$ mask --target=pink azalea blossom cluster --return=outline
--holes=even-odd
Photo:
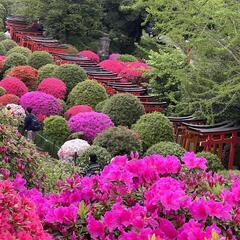
[[[22,81],[17,78],[13,77],[7,77],[0,81],[0,87],[3,87],[6,91],[6,93],[15,95],[19,97],[20,97],[28,92],[28,88],[26,86]]]
[[[3,240],[17,239],[22,240],[38,239],[45,240],[49,240],[54,239],[46,232],[45,232],[39,218],[38,214],[36,213],[35,206],[29,199],[24,196],[20,196],[20,195],[15,189],[15,184],[11,182],[6,180],[7,181],[0,181],[0,203],[1,201],[0,208],[0,238]]]
[[[95,52],[88,50],[85,50],[81,51],[77,54],[83,57],[85,57],[93,61],[98,63],[99,61],[100,63],[100,59],[99,57]]]
[[[22,106],[15,104],[8,104],[7,103],[6,108],[10,108],[12,113],[14,116],[15,117],[21,122],[23,122],[24,118],[25,120],[26,115],[25,111]]]
[[[45,93],[53,95],[55,98],[64,99],[67,89],[66,85],[62,80],[55,78],[46,78],[40,83],[37,90],[40,91],[45,92]]]
[[[84,139],[88,141],[92,141],[96,136],[98,134],[111,127],[115,127],[110,117],[105,114],[96,112],[86,112],[84,113],[80,113],[74,116],[68,121],[68,125],[71,131],[74,132],[83,132],[84,136]]]
[[[125,64],[123,62],[116,60],[112,60],[108,59],[110,60],[105,60],[100,63],[99,65],[104,69],[111,72],[119,74],[125,67]]]
[[[33,111],[34,114],[39,115],[49,116],[52,115],[60,115],[63,110],[63,108],[58,99],[57,99],[53,96],[49,94],[47,94],[43,92],[37,91],[32,91],[34,92],[29,92],[22,96],[20,100],[20,104],[25,110],[27,107],[31,107]]]
[[[23,195],[36,204],[38,215],[43,222],[46,230],[60,239],[66,239],[75,240],[79,239],[110,240],[147,240],[152,239],[163,240],[208,240],[221,239],[236,240],[240,238],[240,177],[233,177],[226,181],[222,176],[206,171],[205,159],[198,158],[193,154],[187,153],[181,161],[173,156],[164,157],[157,155],[150,156],[139,159],[137,154],[131,154],[130,160],[125,156],[115,157],[110,164],[105,167],[100,175],[89,177],[82,177],[78,176],[59,183],[61,191],[55,194],[44,195],[35,189],[27,190],[22,185],[18,187]],[[203,159],[203,164],[198,162]]]
[[[117,60],[120,55],[121,54],[116,53],[112,53],[111,55],[110,53],[109,60]]]

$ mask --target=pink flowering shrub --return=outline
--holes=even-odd
[[[77,105],[75,106],[74,106],[69,109],[65,112],[64,117],[65,117],[67,121],[68,120],[72,117],[78,114],[78,113],[87,112],[92,112],[93,110],[94,109],[90,106],[86,105]]]
[[[83,57],[85,57],[93,61],[98,63],[99,61],[100,63],[100,59],[99,57],[95,52],[88,50],[85,50],[81,51],[77,54]]]
[[[111,72],[119,74],[121,72],[122,72],[125,67],[126,67],[124,63],[120,61],[116,60],[105,60],[101,62],[100,63],[99,65],[104,69]]]
[[[13,94],[19,97],[20,97],[26,93],[28,92],[28,88],[26,86],[22,81],[17,78],[13,77],[6,77],[0,81],[0,87],[3,87],[6,91],[9,94]]]
[[[2,96],[0,96],[0,106],[2,105],[4,106],[8,104],[19,104],[20,99],[19,98],[18,96],[11,94],[6,94]]]
[[[235,240],[240,239],[240,177],[231,177],[228,181],[221,176],[211,172],[205,172],[206,167],[205,163],[200,163],[201,158],[197,158],[194,154],[187,153],[181,161],[187,163],[182,165],[179,159],[173,156],[164,157],[157,155],[148,156],[140,160],[137,154],[131,154],[131,160],[124,156],[116,157],[105,167],[100,175],[85,177],[76,176],[63,182],[59,183],[60,192],[56,194],[43,195],[35,189],[31,190],[24,189],[21,185],[21,194],[36,204],[38,214],[43,223],[46,230],[58,239],[65,239],[122,240],[147,240],[151,239],[168,240],[209,240],[220,239]]]
[[[120,55],[121,54],[116,53],[112,53],[111,55],[110,53],[109,60],[117,60]]]
[[[71,131],[74,132],[83,132],[84,135],[84,139],[88,141],[92,141],[96,136],[98,134],[111,127],[115,127],[111,119],[106,114],[95,112],[86,112],[84,113],[80,113],[74,116],[68,121],[68,125]]]
[[[21,97],[20,101],[20,105],[24,108],[30,107],[33,109],[33,113],[37,115],[42,115],[46,116],[55,115],[60,115],[63,110],[63,108],[60,103],[58,99],[57,100],[54,96],[38,91],[35,91],[27,93]]]
[[[44,93],[50,94],[57,98],[62,99],[64,99],[67,89],[66,85],[62,80],[55,78],[46,78],[40,83],[37,89],[39,91],[46,92]]]
[[[0,181],[0,196],[1,201],[0,208],[0,238],[3,240],[17,239],[20,240],[27,240],[36,239],[47,240],[54,239],[46,232],[45,232],[41,223],[38,215],[35,210],[36,206],[27,198],[25,196],[21,196],[15,189],[17,182],[4,181]]]
[[[126,66],[119,74],[119,76],[123,77],[125,81],[130,81],[128,82],[135,81],[142,81],[143,75],[144,72],[150,69],[149,65],[146,64],[141,62],[128,62],[127,61]]]

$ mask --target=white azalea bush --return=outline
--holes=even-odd
[[[60,160],[65,161],[72,161],[77,154],[78,157],[81,153],[89,148],[90,148],[90,146],[88,142],[84,140],[79,139],[76,139],[68,141],[63,144],[58,152],[58,156]]]
[[[13,115],[15,117],[21,122],[23,122],[26,116],[26,114],[24,108],[22,106],[15,104],[9,104],[5,106],[7,107],[5,108],[10,108]]]

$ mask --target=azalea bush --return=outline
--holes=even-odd
[[[6,54],[6,50],[3,44],[0,42],[0,55],[5,55]]]
[[[173,141],[173,129],[171,124],[167,117],[165,117],[162,113],[156,112],[153,113],[145,114],[133,125],[132,129],[139,133],[143,142],[144,148],[146,149],[152,146],[153,145],[158,143],[162,141]]]
[[[40,68],[39,67],[38,74],[38,82],[40,82],[44,79],[51,77],[54,77],[54,72],[58,67],[58,65],[52,64],[47,64],[45,65]]]
[[[17,43],[15,41],[8,39],[4,39],[6,40],[1,41],[1,43],[3,46],[6,52],[7,52],[11,49],[17,46]]]
[[[4,96],[2,95],[6,94],[6,90],[2,87],[0,87],[0,96]]]
[[[6,94],[0,97],[0,105],[4,105],[11,104],[11,103],[14,104],[19,104],[20,99],[19,98],[18,96],[11,94]]]
[[[93,110],[94,109],[90,106],[86,105],[77,105],[75,106],[74,106],[69,109],[64,113],[64,118],[65,116],[66,120],[68,120],[72,117],[78,114],[78,113],[87,112],[92,112]]]
[[[104,105],[102,109],[102,113],[103,112],[110,116],[110,117],[116,125],[121,125],[130,127],[133,124],[144,114],[144,107],[140,101],[137,97],[131,94],[117,94],[111,97]]]
[[[26,86],[30,89],[34,89],[36,86],[38,74],[38,71],[34,68],[30,66],[24,65],[26,66],[18,66],[14,68],[11,69],[7,74],[7,76],[15,77],[19,79],[26,84]]]
[[[26,86],[22,81],[17,78],[13,77],[6,77],[0,81],[0,86],[4,88],[5,89],[7,94],[13,94],[19,97],[20,97],[28,92],[28,88]]]
[[[18,66],[26,65],[27,63],[27,57],[22,54],[18,53],[10,53],[12,54],[8,55],[4,65],[4,70],[6,71],[8,69]]]
[[[55,77],[64,81],[67,86],[68,92],[70,92],[73,88],[75,86],[80,82],[81,82],[87,79],[87,76],[85,72],[79,65],[75,64],[65,64],[58,67],[54,70],[53,74]]]
[[[9,108],[12,113],[14,117],[15,118],[21,123],[23,123],[26,116],[25,110],[24,110],[22,106],[15,104],[7,104],[6,107],[8,110]]]
[[[5,64],[6,58],[7,57],[3,56],[0,55],[0,71],[2,71]],[[0,45],[0,53],[1,55],[1,43]]]
[[[95,52],[88,50],[85,50],[81,51],[77,54],[83,57],[85,57],[93,61],[94,62],[98,62],[96,63],[100,62],[100,58],[99,57]]]
[[[38,91],[35,91],[27,93],[21,97],[20,101],[20,105],[25,109],[29,107],[32,108],[32,112],[37,115],[41,114],[47,116],[54,115],[58,115],[62,113],[63,109],[59,101],[54,96],[47,94],[43,92]]]
[[[52,64],[54,60],[53,59],[52,55],[47,52],[43,51],[37,51],[33,52],[29,57],[28,60],[28,64],[33,67],[33,68],[38,69],[47,64]]]
[[[71,131],[74,132],[83,132],[83,139],[87,140],[88,141],[92,141],[97,135],[98,134],[109,128],[114,126],[114,124],[110,118],[106,114],[95,112],[87,112],[83,113],[80,113],[74,116],[68,121],[68,125]]]
[[[44,92],[48,94],[50,94],[57,98],[62,99],[64,99],[67,90],[66,85],[62,80],[55,78],[46,78],[39,84],[37,90],[40,91]]]
[[[112,60],[108,59],[110,60],[105,60],[101,62],[100,62],[99,66],[100,66],[104,69],[111,72],[119,74],[125,67],[125,64],[123,62],[116,60]]]
[[[118,56],[117,60],[124,62],[136,62],[137,60],[138,59],[134,56],[129,54],[122,54]]]
[[[73,88],[68,97],[68,105],[71,106],[85,104],[90,106],[94,108],[98,103],[107,99],[107,94],[105,88],[100,84],[95,81],[91,80],[87,80],[79,83]]]
[[[110,128],[99,134],[97,136],[94,140],[93,144],[104,148],[113,156],[128,154],[128,155],[133,151],[138,151],[140,154],[142,151],[142,144],[141,140],[139,136],[137,133],[133,131],[121,126],[122,127],[118,127]]]
[[[240,178],[232,176],[229,180],[212,172],[206,173],[206,158],[196,157],[194,153],[186,153],[181,160],[174,156],[164,157],[157,155],[149,156],[139,159],[137,154],[132,154],[130,159],[126,156],[119,156],[113,159],[110,164],[105,167],[99,176],[84,177],[76,176],[59,184],[61,190],[58,194],[43,195],[35,190],[27,190],[21,185],[21,193],[33,202],[46,230],[55,237],[67,239],[77,239],[81,237],[85,239],[118,239],[122,240],[129,239],[145,240],[154,239],[184,240],[203,239],[209,240],[218,239],[229,239],[236,240],[240,238],[240,217],[239,206]]]
[[[8,107],[4,106],[1,106],[0,104],[0,123],[2,124],[9,125],[15,127],[19,127],[20,123],[21,123],[18,118],[14,116],[13,111],[6,108]],[[11,103],[10,105],[12,105]]]
[[[70,162],[77,158],[81,153],[90,147],[90,146],[87,141],[80,139],[74,139],[72,140],[66,141],[61,147],[58,152],[58,156],[60,160],[65,161],[70,161]]]
[[[13,48],[12,48],[8,51],[6,55],[8,56],[12,54],[13,53],[19,53],[25,56],[25,57],[29,57],[32,52],[31,50],[25,47],[17,46]]]

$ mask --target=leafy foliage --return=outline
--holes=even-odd
[[[137,61],[137,58],[135,56],[128,54],[122,54],[116,59],[123,62],[133,62]]]
[[[5,70],[15,67],[25,65],[27,64],[27,57],[22,54],[18,53],[11,53],[7,58],[5,62],[4,68]]]
[[[55,76],[54,75],[54,71],[59,67],[57,65],[53,64],[47,64],[45,65],[40,68],[39,67],[38,74],[38,82],[40,82],[46,78]]]
[[[11,55],[13,53],[19,53],[25,56],[25,57],[29,57],[32,52],[27,48],[19,46],[15,46],[17,47],[12,48],[7,52],[7,56]]]
[[[53,63],[53,59],[52,55],[47,52],[41,51],[36,51],[34,52],[30,55],[28,60],[28,64],[36,69],[38,69],[47,64],[49,64]]]
[[[4,47],[6,52],[7,52],[11,49],[17,46],[16,42],[12,41],[14,40],[7,39],[5,40],[4,40],[0,42],[3,46]]]

